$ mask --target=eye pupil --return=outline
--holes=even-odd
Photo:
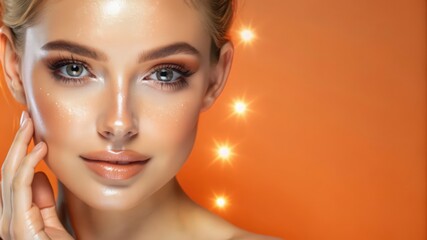
[[[67,66],[66,70],[67,74],[69,74],[71,76],[80,76],[83,71],[83,67],[81,65],[75,64],[71,64]]]
[[[162,81],[171,81],[173,78],[173,71],[172,69],[168,69],[164,68],[166,69],[160,69],[156,74],[158,79]]]

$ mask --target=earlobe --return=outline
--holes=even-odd
[[[25,93],[20,73],[20,59],[16,50],[13,43],[12,33],[10,29],[6,26],[2,26],[0,29],[0,59],[3,71],[4,78],[9,90],[15,99],[20,103],[26,105],[26,100]]]
[[[201,111],[205,111],[211,107],[215,101],[219,96],[223,90],[226,84],[227,79],[229,75],[231,67],[234,54],[234,45],[230,42],[228,42],[223,45],[220,52],[218,61],[212,67],[212,73],[210,79],[210,84],[205,95]]]

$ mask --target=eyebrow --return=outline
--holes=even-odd
[[[194,47],[187,43],[183,42],[179,42],[177,43],[176,43],[161,47],[150,50],[147,51],[140,54],[138,59],[138,63],[140,63],[146,61],[162,58],[172,55],[179,54],[185,54],[194,55],[198,57],[200,56],[200,52]]]
[[[189,44],[184,42],[178,42],[172,44],[160,47],[143,52],[138,56],[138,63],[142,62],[166,57],[171,55],[180,54],[185,54],[194,55],[198,57],[200,56],[200,52],[196,48]],[[100,51],[90,47],[73,42],[64,40],[57,40],[46,43],[41,49],[46,50],[59,50],[66,51],[97,60],[105,61],[109,59],[106,54]]]
[[[57,40],[55,41],[49,42],[44,45],[43,45],[41,49],[46,50],[61,50],[66,51],[83,56],[97,60],[100,60],[105,61],[108,59],[106,55],[97,50],[93,48],[76,43],[69,41],[61,40]]]

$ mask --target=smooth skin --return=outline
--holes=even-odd
[[[196,136],[199,114],[211,106],[223,90],[230,70],[234,49],[232,43],[227,43],[222,47],[218,62],[213,62],[210,54],[211,39],[202,13],[184,1],[170,0],[90,0],[47,0],[41,7],[39,20],[27,29],[23,53],[19,53],[15,47],[10,30],[3,27],[1,32],[0,56],[7,85],[17,101],[27,106],[28,112],[23,113],[23,123],[4,162],[2,174],[2,199],[0,236],[4,239],[72,239],[61,223],[66,218],[70,220],[77,239],[201,239],[205,240],[238,239],[271,239],[247,232],[227,222],[196,204],[186,195],[177,182],[175,176],[190,154]],[[125,181],[112,181],[101,178],[89,170],[79,156],[89,151],[132,150],[151,157],[141,173]],[[34,173],[34,168],[43,158],[63,187],[60,205],[65,215],[58,217],[52,190],[46,176],[41,173]],[[185,85],[160,85],[156,73],[160,69],[170,69],[173,65],[173,76],[182,79],[184,70],[176,70],[177,66],[184,66],[189,73]],[[77,63],[79,71],[84,69],[81,76],[69,76],[64,67],[57,67],[58,58],[84,61],[86,65]],[[83,46],[86,50],[59,47],[64,41]],[[26,151],[32,136],[37,146],[26,156]],[[174,51],[164,51],[171,46],[180,46]],[[60,80],[65,76],[71,80]]]

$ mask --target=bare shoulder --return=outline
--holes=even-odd
[[[263,235],[257,234],[252,233],[244,231],[244,232],[239,233],[235,235],[235,236],[228,240],[284,240],[276,237],[275,237]]]
[[[279,238],[252,233],[240,228],[229,222],[223,219],[217,215],[213,213],[193,202],[191,202],[186,209],[187,213],[191,212],[191,217],[188,223],[189,224],[187,229],[192,229],[191,235],[194,239],[219,240],[217,239],[232,240],[282,240]]]
[[[235,240],[280,240],[279,238],[263,235],[252,233],[238,227],[233,224],[215,215],[211,215],[205,223],[207,223],[203,228],[203,238],[199,239],[214,239]]]

